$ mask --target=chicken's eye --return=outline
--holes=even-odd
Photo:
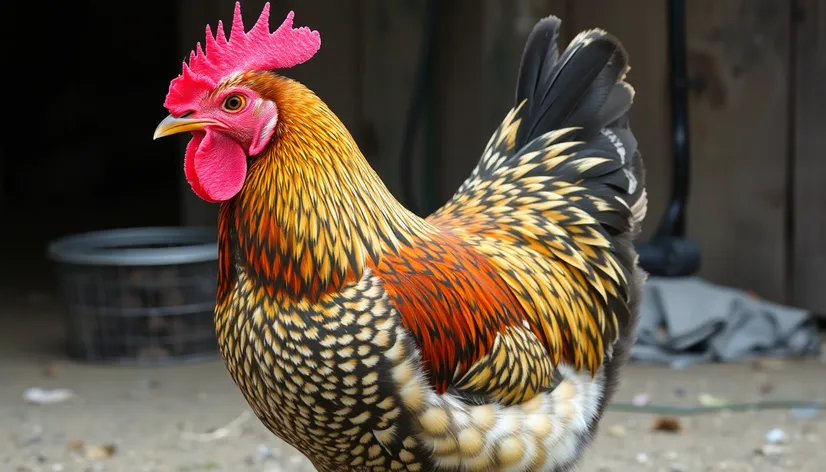
[[[222,107],[227,111],[232,112],[238,111],[243,108],[245,104],[245,100],[243,96],[239,95],[229,95],[224,99]]]

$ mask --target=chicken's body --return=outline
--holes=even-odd
[[[244,182],[235,195],[222,201],[219,219],[220,267],[216,324],[221,351],[231,374],[257,416],[274,433],[304,453],[320,471],[568,471],[593,435],[634,337],[642,278],[631,242],[646,211],[642,164],[626,119],[634,92],[623,80],[627,60],[617,40],[600,31],[583,32],[559,58],[554,45],[559,21],[550,17],[539,23],[530,37],[520,70],[516,105],[492,137],[477,168],[449,202],[428,219],[419,219],[395,200],[360,153],[348,131],[322,101],[303,85],[267,72],[236,73],[210,93],[243,85],[264,103],[276,104],[278,121],[269,144],[250,161]],[[205,177],[192,188],[208,194],[210,182]]]

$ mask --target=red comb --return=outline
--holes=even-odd
[[[196,50],[191,52],[188,64],[184,61],[181,75],[172,80],[164,105],[172,114],[189,112],[193,103],[211,90],[223,79],[233,73],[248,70],[264,70],[291,67],[309,60],[319,50],[321,41],[319,33],[306,27],[292,28],[294,14],[292,10],[278,29],[272,33],[269,32],[270,2],[266,3],[259,18],[250,31],[245,33],[240,8],[240,2],[236,2],[233,21],[229,39],[227,41],[222,22],[218,21],[217,34],[213,36],[210,26],[206,27],[206,50],[201,49],[201,43],[197,43]]]

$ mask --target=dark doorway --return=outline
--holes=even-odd
[[[0,287],[13,290],[48,291],[53,280],[44,253],[49,241],[61,235],[108,228],[151,225],[175,225],[179,223],[180,150],[175,140],[151,141],[153,127],[167,114],[162,106],[169,79],[180,71],[177,15],[159,9],[177,9],[176,2],[115,4],[103,0],[73,2],[11,2],[4,5],[3,37],[4,126],[0,149]]]

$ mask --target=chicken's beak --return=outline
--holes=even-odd
[[[170,115],[162,120],[156,129],[153,136],[153,140],[166,136],[191,131],[203,131],[208,126],[224,127],[219,122],[211,119],[201,118],[177,118]]]

